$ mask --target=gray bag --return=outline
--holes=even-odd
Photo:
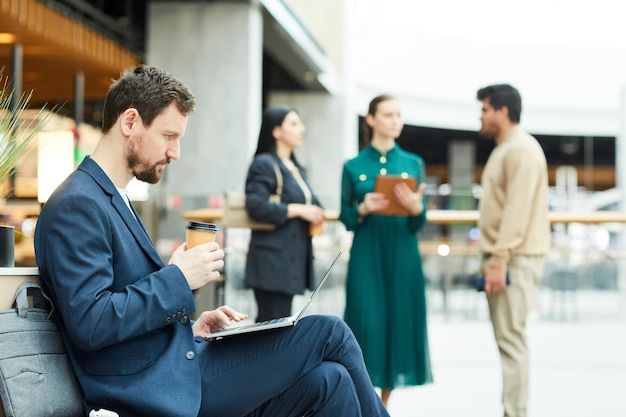
[[[12,309],[0,311],[0,398],[7,417],[74,417],[85,416],[82,406],[82,392],[74,374],[57,325],[52,319],[52,304],[39,285],[32,281],[25,281],[17,289]],[[29,297],[32,301],[32,306],[29,305]]]

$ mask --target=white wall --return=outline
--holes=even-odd
[[[522,125],[531,132],[551,134],[600,135],[618,135],[620,128],[620,96],[626,82],[626,47],[612,39],[599,47],[576,47],[552,41],[552,45],[541,45],[533,34],[538,24],[551,25],[554,33],[570,29],[583,38],[593,34],[596,13],[601,13],[611,26],[611,9],[599,7],[589,11],[589,19],[567,24],[567,6],[560,10],[562,18],[549,22],[518,21],[527,16],[503,15],[502,21],[489,21],[485,10],[478,7],[463,9],[461,13],[477,12],[465,16],[464,23],[474,25],[476,33],[468,26],[466,36],[456,34],[445,36],[446,27],[451,31],[463,16],[458,16],[459,10],[451,9],[445,14],[431,14],[423,6],[415,16],[381,15],[381,9],[364,10],[364,5],[380,5],[378,0],[367,0],[356,9],[356,32],[354,38],[356,77],[358,113],[363,114],[370,99],[381,92],[390,92],[402,99],[405,122],[412,124],[473,130],[478,129],[479,104],[475,99],[475,92],[479,87],[498,82],[509,82],[519,89],[523,99]],[[508,23],[512,32],[524,27],[528,42],[503,41],[497,37],[506,30]],[[617,36],[624,32],[623,25],[606,35]],[[421,32],[420,24],[429,20],[434,20]],[[440,33],[427,33],[431,27],[440,27]],[[386,4],[390,8],[400,0],[389,0]],[[444,0],[448,4],[476,3]],[[545,7],[538,12],[537,16],[547,13]],[[611,1],[600,0],[600,3],[619,4]],[[477,2],[489,4],[489,0],[482,0]],[[425,4],[418,0],[413,5]]]

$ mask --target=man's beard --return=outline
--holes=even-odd
[[[493,131],[493,128],[491,131],[485,128],[483,128],[481,127],[479,134],[483,137],[489,139],[495,139],[495,135],[496,136]]]
[[[151,184],[156,184],[161,178],[163,171],[158,169],[159,162],[151,167],[145,162],[141,158],[136,150],[136,145],[132,144],[129,148],[127,159],[127,164],[133,175],[139,180]],[[163,162],[169,164],[169,159]]]

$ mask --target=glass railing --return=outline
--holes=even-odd
[[[620,242],[626,220],[623,214],[615,212],[602,221],[593,213],[566,216],[561,220],[556,213],[551,213],[553,224],[552,248],[546,257],[545,268],[533,314],[536,318],[548,320],[626,320],[626,258]],[[454,218],[449,217],[454,212],[447,212],[439,217],[437,212],[419,235],[419,244],[427,286],[428,313],[448,319],[488,319],[488,312],[484,294],[475,291],[473,279],[480,269],[478,249],[473,233],[475,213],[465,212]],[[316,275],[321,276],[341,247],[347,250],[332,271],[331,276],[310,307],[310,313],[322,313],[342,316],[345,296],[344,287],[352,235],[334,218],[329,218],[324,235],[313,237]],[[244,274],[250,231],[246,229],[225,228],[224,244],[226,252],[224,280],[214,284],[208,299],[213,304],[225,303],[254,317],[256,307],[252,291],[244,287]],[[463,225],[467,231],[464,240],[449,240],[446,228]],[[296,310],[304,301],[307,294],[294,298],[293,306]],[[203,305],[199,309],[213,306]]]

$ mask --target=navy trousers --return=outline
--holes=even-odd
[[[312,316],[304,318],[294,327],[206,342],[198,352],[203,368],[202,388],[203,398],[199,417],[289,417],[308,416],[349,417],[353,416],[382,417],[389,415],[373,387],[366,369],[360,347],[351,331],[340,318],[332,316]]]

